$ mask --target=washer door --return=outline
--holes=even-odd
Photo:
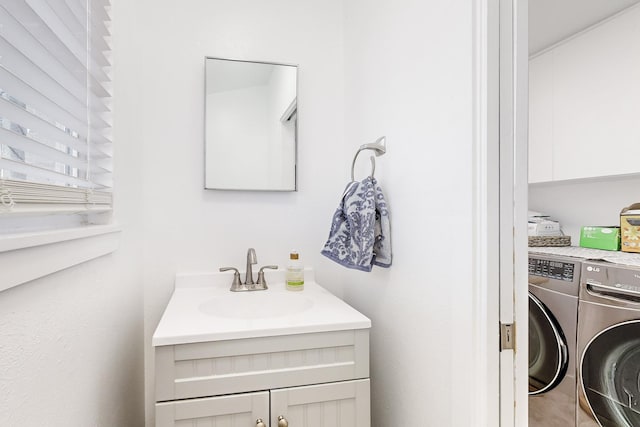
[[[606,427],[635,427],[640,426],[640,321],[636,320],[615,325],[599,333],[587,345],[583,353],[580,372],[582,384],[582,390],[589,404],[591,411],[601,426]]]
[[[548,309],[536,296],[529,292],[529,395],[536,395],[550,391],[562,381],[567,370],[568,362],[568,351],[565,337],[556,319]]]

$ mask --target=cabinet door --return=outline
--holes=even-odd
[[[244,394],[158,403],[156,405],[156,427],[251,427],[256,426],[256,421],[259,417],[264,420],[265,426],[268,422],[269,414],[269,392],[257,392]]]
[[[553,133],[552,121],[553,89],[553,52],[547,52],[529,61],[529,166],[529,183],[548,182],[553,179],[552,173]]]
[[[640,8],[629,8],[626,12],[579,35],[530,60],[529,68],[529,183],[632,174],[640,172],[639,160],[640,154],[640,78]]]
[[[553,179],[557,180],[639,173],[640,142],[640,78],[640,9],[635,8],[557,47],[553,53]]]
[[[289,427],[370,427],[370,390],[369,380],[360,380],[274,390],[271,393],[271,427],[278,427],[278,419],[281,415],[286,419]]]

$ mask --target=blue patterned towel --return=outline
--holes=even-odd
[[[370,272],[373,265],[390,268],[392,259],[389,212],[383,193],[375,178],[368,177],[360,182],[354,181],[347,185],[339,205],[333,216],[329,237],[321,253],[339,264],[349,268]]]

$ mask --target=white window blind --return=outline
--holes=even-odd
[[[82,222],[107,222],[112,203],[111,83],[109,0],[0,0],[0,218],[12,218],[5,223],[15,224],[16,218],[37,216],[51,218],[53,214],[72,216]]]

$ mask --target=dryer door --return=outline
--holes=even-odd
[[[529,394],[534,395],[548,392],[561,382],[567,370],[568,360],[568,351],[565,337],[556,319],[544,304],[534,295],[530,291],[529,296]]]
[[[587,345],[583,353],[580,371],[582,383],[582,391],[586,397],[591,410],[601,426],[608,427],[635,427],[640,426],[640,321],[635,320],[618,324],[608,328],[596,335]]]

